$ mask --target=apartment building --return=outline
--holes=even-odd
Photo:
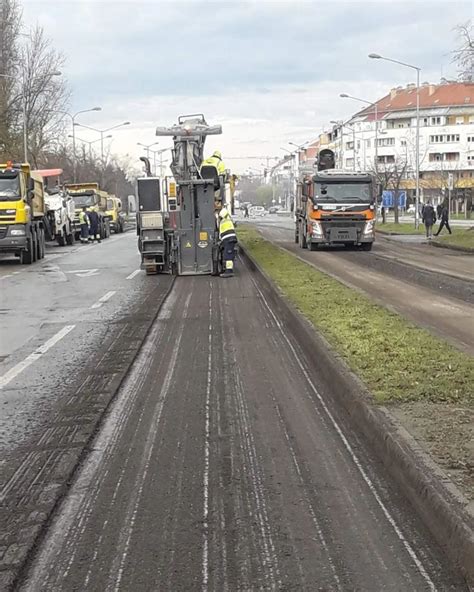
[[[447,187],[449,173],[454,174],[454,197],[471,199],[474,194],[474,84],[443,80],[438,85],[423,83],[419,91],[420,113],[420,182],[422,198],[440,198]],[[329,132],[321,137],[321,145],[332,147],[336,152],[339,167],[357,170],[380,170],[386,167],[398,167],[405,170],[402,186],[412,194],[415,186],[416,122],[416,85],[393,88],[389,94],[355,115],[343,125],[335,124]]]

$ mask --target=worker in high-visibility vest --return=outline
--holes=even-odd
[[[89,239],[90,242],[98,241],[99,243],[101,242],[100,227],[100,220],[99,216],[97,212],[94,208],[91,208],[88,213],[90,222]]]
[[[87,243],[89,238],[89,232],[90,222],[87,210],[87,206],[86,208],[85,205],[79,214],[80,234],[80,239],[81,243]]]
[[[222,159],[222,155],[220,151],[216,150],[211,157],[207,158],[201,163],[201,167],[206,166],[214,166],[217,170],[219,176],[224,175],[226,171],[225,165]]]
[[[224,271],[220,275],[225,278],[233,276],[234,272],[235,246],[237,242],[237,238],[235,230],[235,226],[230,214],[226,207],[224,207],[218,212],[219,230],[219,238],[223,252]]]

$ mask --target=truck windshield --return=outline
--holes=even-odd
[[[114,208],[114,203],[111,199],[107,200],[107,209],[109,210],[113,210]]]
[[[0,175],[0,201],[16,200],[20,199],[20,191],[19,176],[6,176]]]
[[[366,203],[371,201],[371,183],[326,183],[328,184],[317,183],[315,186],[315,198],[317,201],[342,202],[362,202]]]
[[[71,196],[74,202],[76,208],[78,208],[86,206],[91,206],[95,205],[94,196],[92,195],[77,195],[71,194]]]

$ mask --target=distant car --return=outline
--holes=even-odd
[[[415,205],[411,205],[406,209],[407,214],[415,214],[416,209]]]
[[[267,212],[264,207],[260,206],[254,206],[250,208],[249,212],[250,216],[258,216],[262,217],[266,215],[268,213]]]
[[[274,214],[278,212],[279,211],[279,207],[277,206],[271,206],[268,211],[269,214]]]

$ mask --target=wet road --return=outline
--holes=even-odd
[[[253,276],[240,265],[238,277],[228,281],[208,277],[178,278],[114,403],[88,457],[57,514],[21,588],[22,592],[57,591],[251,591],[255,590],[336,591],[384,591],[465,590],[409,506],[404,502],[376,459],[332,408],[330,393],[320,392],[311,361],[306,359],[253,282]]]
[[[0,260],[1,320],[0,355],[0,454],[13,443],[17,445],[28,437],[51,413],[52,408],[68,385],[79,377],[80,372],[86,372],[89,361],[100,356],[101,347],[119,328],[118,322],[148,296],[150,288],[143,275],[138,273],[139,259],[136,249],[136,237],[132,231],[109,239],[101,244],[60,248],[48,248],[46,259],[31,266],[19,266],[14,259]]]
[[[294,227],[291,219],[268,218],[253,221],[267,238],[344,283],[363,292],[381,304],[447,340],[463,351],[474,356],[474,256],[452,253],[444,249],[435,249],[429,246],[400,243],[378,237],[371,253],[338,249],[328,249],[315,252],[300,249],[294,242]]]

